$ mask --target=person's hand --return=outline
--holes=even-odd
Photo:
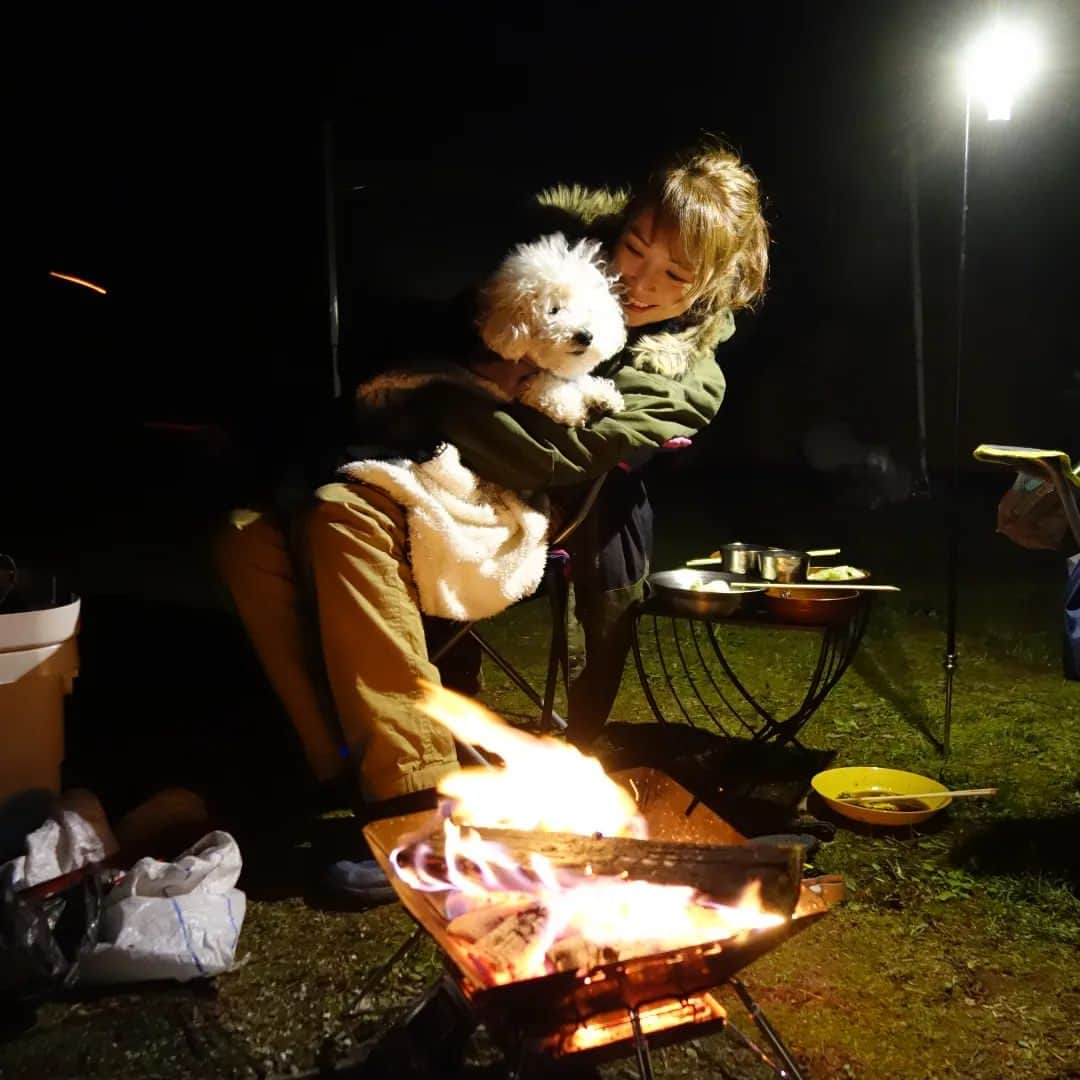
[[[617,467],[623,471],[629,473],[633,472],[637,468],[643,466],[654,454],[654,450],[643,450],[628,456],[630,460],[625,460],[618,463]],[[662,443],[659,449],[665,452],[677,451],[690,447],[693,439],[686,437],[678,436],[669,439]]]
[[[512,398],[517,397],[525,381],[536,373],[537,369],[528,359],[515,362],[499,359],[479,360],[470,362],[469,367],[474,374],[497,385],[506,394]]]

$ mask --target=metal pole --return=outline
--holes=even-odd
[[[744,983],[738,977],[728,980],[755,1024],[779,1059],[781,1067],[772,1066],[779,1076],[789,1080],[802,1080],[802,1076],[791,1054],[757,1003],[750,994]]]
[[[929,489],[925,373],[923,297],[923,286],[921,270],[921,248],[917,158],[914,135],[909,131],[907,146],[907,179],[911,232],[911,256],[913,323],[913,339],[915,358],[915,382],[918,430],[918,455],[919,477],[913,495],[928,496]]]
[[[951,489],[947,517],[947,610],[946,649],[943,665],[945,672],[945,709],[942,746],[942,755],[949,756],[951,745],[953,682],[958,664],[956,634],[958,598],[957,583],[959,568],[959,516],[961,429],[961,378],[964,349],[965,272],[966,266],[971,100],[969,93],[965,99],[960,234],[957,281],[957,331],[953,410],[953,452]]]
[[[335,172],[335,158],[332,120],[327,120],[323,122],[322,137],[324,179],[324,208],[325,218],[331,358],[331,383],[333,398],[341,397],[341,375],[339,365],[339,348],[340,332],[337,254],[337,206]]]
[[[653,1080],[654,1076],[649,1050],[648,1043],[644,1036],[637,1007],[631,1007],[629,1010],[640,1080]]]

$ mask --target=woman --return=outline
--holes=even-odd
[[[633,197],[565,188],[542,194],[541,201],[564,219],[550,224],[571,229],[575,226],[609,241],[613,265],[625,286],[624,307],[630,329],[627,350],[611,367],[661,375],[680,383],[681,391],[692,392],[692,372],[714,387],[719,405],[725,382],[712,360],[716,346],[734,333],[733,311],[749,306],[764,292],[768,238],[756,179],[731,151],[707,144],[673,156],[636,188]],[[618,688],[631,639],[632,606],[641,599],[652,546],[652,512],[641,478],[629,470],[613,473],[605,485],[604,500],[574,540],[575,614],[584,633],[586,664],[571,686],[569,705],[570,737],[581,744],[590,741],[607,719]],[[656,449],[655,445],[630,451],[634,465],[641,465]],[[647,391],[664,393],[663,385],[649,384]],[[633,381],[628,371],[618,383]]]
[[[676,157],[650,176],[631,197],[560,188],[539,197],[545,232],[557,228],[606,240],[626,287],[624,307],[631,333],[627,349],[608,370],[625,398],[626,410],[571,431],[526,408],[506,408],[445,386],[415,402],[417,413],[436,437],[455,444],[466,464],[482,477],[516,490],[545,490],[574,502],[574,488],[610,471],[628,456],[650,454],[671,441],[693,436],[710,422],[724,397],[724,379],[713,358],[714,347],[733,333],[732,311],[751,304],[764,290],[768,238],[755,179],[730,151],[710,145]],[[324,782],[355,775],[370,817],[383,816],[430,802],[438,777],[458,767],[452,736],[417,709],[418,679],[439,680],[428,657],[422,620],[408,562],[404,511],[381,492],[358,483],[332,483],[321,488],[295,530],[295,549],[266,517],[237,513],[218,546],[219,564],[273,686],[290,714],[315,777]],[[577,537],[574,565],[577,616],[585,630],[587,663],[574,685],[570,713],[575,736],[586,737],[603,724],[618,684],[629,638],[629,604],[641,593],[651,542],[651,512],[638,479],[619,470],[608,480],[605,504]],[[304,624],[307,597],[318,625],[321,657],[312,654]]]

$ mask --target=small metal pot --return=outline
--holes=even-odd
[[[740,542],[732,542],[722,545],[719,549],[723,562],[724,571],[735,574],[756,575],[759,571],[759,555],[766,550],[765,546]]]
[[[760,552],[758,562],[760,575],[764,580],[785,583],[805,583],[810,560],[807,553],[797,550],[769,547]]]

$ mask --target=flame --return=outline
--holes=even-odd
[[[453,802],[453,817],[458,823],[512,829],[644,838],[647,829],[630,792],[608,777],[597,759],[582,754],[571,745],[552,738],[538,737],[514,729],[472,700],[435,685],[424,682],[426,694],[419,707],[448,728],[461,742],[484,747],[502,759],[502,768],[470,767],[444,777],[438,784],[439,793]]]
[[[646,826],[629,792],[605,775],[599,762],[554,739],[535,737],[511,728],[475,702],[426,683],[427,696],[421,707],[449,728],[458,739],[487,748],[504,760],[503,768],[466,768],[441,780],[438,788],[445,800],[438,815],[390,855],[398,875],[414,890],[442,895],[451,934],[458,933],[466,955],[483,982],[492,985],[540,976],[551,971],[595,967],[606,962],[733,938],[748,931],[779,925],[785,919],[763,909],[758,885],[750,886],[734,905],[721,905],[686,886],[662,885],[556,866],[535,853],[524,866],[502,845],[485,839],[468,825],[644,838]],[[429,839],[441,827],[444,852],[437,856]],[[465,932],[462,917],[475,915]]]
[[[596,966],[606,958],[626,958],[730,939],[744,932],[782,924],[784,917],[763,910],[758,884],[752,884],[734,905],[715,903],[688,886],[663,885],[554,866],[544,857],[533,854],[527,867],[518,863],[504,846],[484,839],[472,829],[459,829],[449,817],[443,819],[444,854],[436,859],[431,845],[422,840],[394,850],[390,858],[400,877],[416,891],[446,894],[445,911],[449,920],[486,908],[497,908],[510,919],[520,912],[529,912],[531,938],[526,947],[500,966],[486,956],[483,935],[465,950],[482,980],[491,985],[539,976],[557,968],[560,945],[568,967]]]

